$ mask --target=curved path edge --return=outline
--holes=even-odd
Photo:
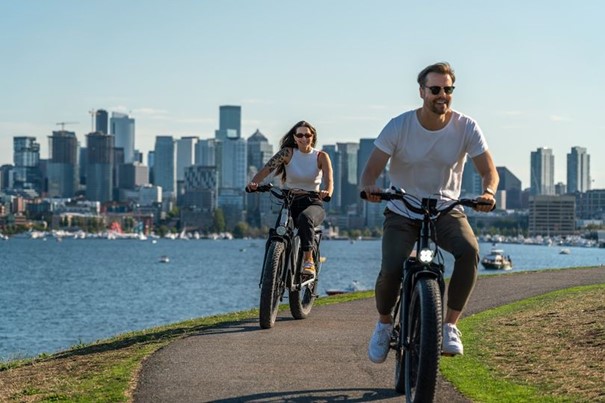
[[[392,353],[384,364],[372,364],[367,358],[367,344],[377,318],[373,298],[349,302],[315,307],[309,318],[303,321],[291,319],[289,311],[281,311],[274,329],[260,330],[256,319],[209,328],[198,334],[178,340],[159,350],[143,362],[133,397],[135,402],[191,402],[342,401],[356,402],[379,401],[399,401],[402,397],[393,391],[394,359]],[[465,312],[465,316],[551,291],[584,285],[605,283],[605,266],[594,268],[524,272],[490,276],[480,276]],[[469,402],[451,384],[439,378],[437,397],[439,402]]]

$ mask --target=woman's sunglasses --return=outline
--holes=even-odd
[[[442,88],[444,90],[445,94],[449,94],[448,95],[452,94],[455,88],[454,86],[448,86],[442,87],[438,86],[434,86],[426,87],[426,86],[423,88],[428,88],[434,96],[440,94]]]
[[[295,133],[294,135],[298,138],[304,138],[302,137],[309,138],[313,137],[313,133]]]

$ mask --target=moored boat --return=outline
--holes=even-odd
[[[481,263],[485,269],[492,270],[508,270],[512,269],[512,260],[509,256],[505,255],[503,249],[492,249],[489,254],[482,258]]]

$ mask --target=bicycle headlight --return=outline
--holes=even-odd
[[[434,255],[432,250],[430,249],[422,249],[420,252],[419,258],[420,262],[424,263],[428,263],[432,262]]]
[[[276,233],[281,236],[285,235],[287,231],[286,227],[281,225],[276,228]]]

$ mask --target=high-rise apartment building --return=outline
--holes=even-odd
[[[175,196],[176,188],[176,151],[175,142],[172,136],[157,136],[155,141],[153,173],[154,177],[154,184],[162,187],[163,192],[167,197],[169,192]]]
[[[585,147],[571,147],[571,152],[567,154],[567,192],[572,193],[579,192],[584,193],[591,189],[590,166],[590,157]]]
[[[105,202],[113,200],[113,190],[114,184],[113,180],[114,160],[114,136],[99,132],[96,132],[87,134],[87,163],[86,186],[86,196],[88,200],[93,201]]]
[[[47,190],[49,196],[54,197],[70,198],[76,194],[80,180],[80,175],[78,161],[78,143],[75,132],[62,130],[53,132],[52,136],[49,136],[49,159],[47,167]]]
[[[552,149],[548,148],[538,148],[537,150],[531,152],[530,167],[530,191],[532,195],[555,195],[554,178],[554,157]]]
[[[124,157],[124,163],[133,163],[135,160],[135,121],[126,114],[115,112],[113,112],[110,121],[110,128],[111,132],[115,137],[115,147],[123,149]]]
[[[39,168],[40,156],[40,146],[35,137],[19,136],[13,138],[13,161],[14,165],[12,183],[14,189],[32,189],[39,193],[42,188],[42,176]]]

